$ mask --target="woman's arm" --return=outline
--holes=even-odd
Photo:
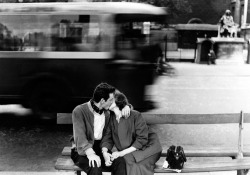
[[[134,115],[135,119],[135,140],[132,145],[132,147],[134,147],[139,150],[141,149],[147,144],[148,140],[148,127],[145,120],[142,116],[141,113],[137,112],[135,116]]]
[[[137,112],[134,117],[135,117],[135,130],[136,136],[135,140],[132,145],[132,146],[128,148],[121,151],[113,152],[112,155],[112,159],[116,159],[116,158],[125,156],[125,155],[133,152],[142,148],[147,144],[148,140],[148,127],[146,123],[146,122],[142,116],[139,112]]]
[[[111,160],[112,161],[117,158],[120,157],[126,156],[125,155],[133,152],[136,151],[136,148],[132,146],[128,148],[123,150],[124,151],[117,151],[112,153]]]

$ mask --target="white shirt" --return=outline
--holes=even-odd
[[[100,140],[102,139],[102,135],[105,124],[105,118],[104,111],[101,115],[95,112],[94,113],[94,136],[95,140]]]

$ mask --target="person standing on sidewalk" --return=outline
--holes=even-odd
[[[106,169],[116,174],[122,175],[126,175],[126,166],[124,161],[114,161],[113,166],[109,167],[104,167],[105,163],[100,146],[101,140],[107,128],[108,122],[109,124],[110,113],[108,110],[114,100],[114,94],[116,90],[114,87],[106,83],[101,83],[95,88],[92,99],[88,102],[77,106],[73,111],[72,116],[73,126],[73,130],[74,146],[71,151],[71,157],[74,163],[78,166],[88,175],[102,175],[102,171]],[[130,114],[130,108],[127,104],[123,109],[123,113],[127,118]]]
[[[212,64],[216,64],[215,59],[216,61],[216,56],[214,50],[212,49],[210,49],[208,55],[208,65]]]

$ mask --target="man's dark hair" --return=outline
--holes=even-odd
[[[115,88],[112,86],[106,83],[101,83],[98,85],[97,86],[94,91],[92,100],[96,102],[96,103],[101,102],[99,101],[103,98],[106,101],[109,97],[110,92],[111,93],[114,93],[115,92]]]
[[[128,106],[128,101],[126,96],[122,93],[120,92],[116,92],[114,97],[115,99],[116,106],[120,109],[118,110],[122,110],[127,104]]]

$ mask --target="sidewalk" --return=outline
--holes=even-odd
[[[73,172],[65,172],[61,171],[59,172],[0,172],[0,175],[75,175],[75,173]],[[197,173],[181,173],[181,175],[236,175],[237,173],[238,172],[226,171],[224,172],[213,172]],[[178,173],[166,173],[168,174],[160,173],[155,174],[158,175],[175,175]],[[110,175],[110,173],[103,173],[103,175]],[[83,172],[82,172],[82,175],[86,174]]]
[[[195,52],[195,49],[183,49],[179,48],[178,50],[174,50],[174,51],[169,50],[167,51],[167,55],[166,55],[168,59],[173,60],[184,60],[182,61],[187,60],[194,60],[196,56],[197,52],[197,49]],[[246,62],[247,59],[248,50],[247,52],[247,50],[243,50],[243,58]]]
[[[150,98],[157,103],[157,108],[148,112],[181,114],[190,113],[238,113],[242,110],[245,112],[250,112],[250,64],[236,65],[211,65],[191,63],[174,63],[170,62],[169,64],[174,68],[174,74],[171,76],[160,76],[156,81],[154,85],[148,87],[147,91]]]
[[[0,172],[0,175],[75,175],[75,173],[73,172],[61,172],[63,171],[57,172],[19,172],[21,171],[17,172],[12,172],[8,171],[10,172],[4,171],[6,172]]]
[[[59,172],[0,172],[0,175],[75,175],[75,173],[73,172],[65,172],[61,171]],[[223,172],[213,172],[197,173],[181,173],[181,175],[237,175],[237,172],[227,171]],[[160,173],[155,174],[158,175],[175,175],[178,173],[166,173],[168,174]],[[103,175],[110,175],[110,173],[103,173]],[[82,172],[82,175],[86,174],[83,172]]]

